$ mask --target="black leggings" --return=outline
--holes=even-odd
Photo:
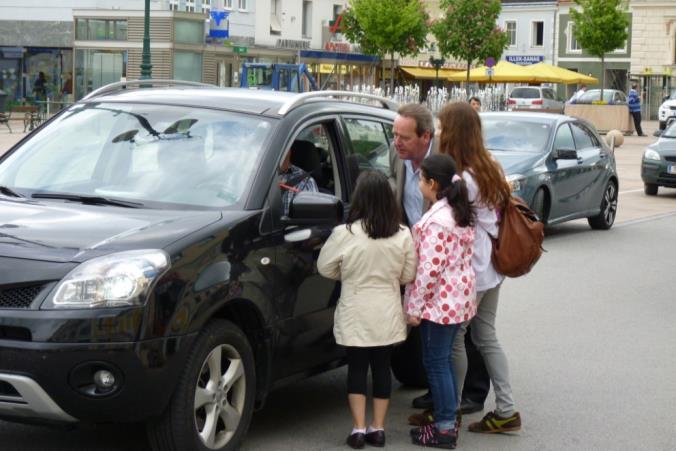
[[[381,399],[389,399],[391,392],[391,380],[390,363],[393,346],[388,344],[387,346],[371,347],[346,347],[348,368],[347,387],[348,394],[356,394],[367,395],[367,374],[370,365],[372,375],[373,397]]]

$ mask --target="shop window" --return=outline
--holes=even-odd
[[[127,20],[84,19],[76,19],[76,39],[83,40],[106,40],[127,41]]]
[[[88,19],[88,40],[104,40],[108,39],[107,24],[105,20],[92,19]]]
[[[127,57],[127,51],[112,51],[104,50],[84,49],[75,51],[75,95],[77,99],[100,87],[110,83],[120,81],[121,77],[126,77]]]
[[[202,54],[191,52],[174,52],[174,78],[178,80],[182,80],[199,82],[202,81]]]
[[[199,21],[183,20],[175,20],[175,40],[177,43],[194,44],[201,44],[204,40],[204,27],[203,22]]]
[[[532,22],[531,47],[542,47],[544,43],[544,22],[540,21]]]

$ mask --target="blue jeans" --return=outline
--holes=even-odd
[[[423,364],[426,370],[430,390],[433,398],[435,423],[438,429],[443,430],[453,429],[455,425],[455,420],[457,404],[456,391],[456,382],[452,364],[452,345],[460,326],[460,324],[444,325],[424,320],[420,324],[421,331],[422,353]]]

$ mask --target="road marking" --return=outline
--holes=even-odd
[[[642,192],[645,190],[643,189],[636,189],[632,190],[620,191],[619,194],[623,194],[637,192]]]
[[[676,212],[672,211],[667,213],[662,213],[646,217],[629,220],[625,221],[615,224],[615,228],[620,227],[628,226],[661,219],[667,218],[672,216],[676,216]]]

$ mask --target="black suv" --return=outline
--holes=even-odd
[[[371,168],[389,174],[389,155],[396,104],[372,96],[327,91],[298,94],[231,89],[179,82],[144,81],[113,84],[98,90],[49,121],[0,157],[0,418],[16,421],[64,423],[87,422],[147,422],[151,445],[157,450],[234,449],[243,441],[254,407],[262,405],[269,390],[284,382],[340,366],[344,357],[332,334],[334,310],[340,285],[319,275],[316,266],[319,249],[333,227],[345,217],[358,171]],[[291,150],[291,162],[313,176],[319,192],[296,192],[282,181],[279,168]],[[395,375],[404,382],[418,382],[421,374],[402,357],[395,360]],[[354,99],[376,102],[376,106],[361,104]],[[290,208],[282,201],[291,194]]]

